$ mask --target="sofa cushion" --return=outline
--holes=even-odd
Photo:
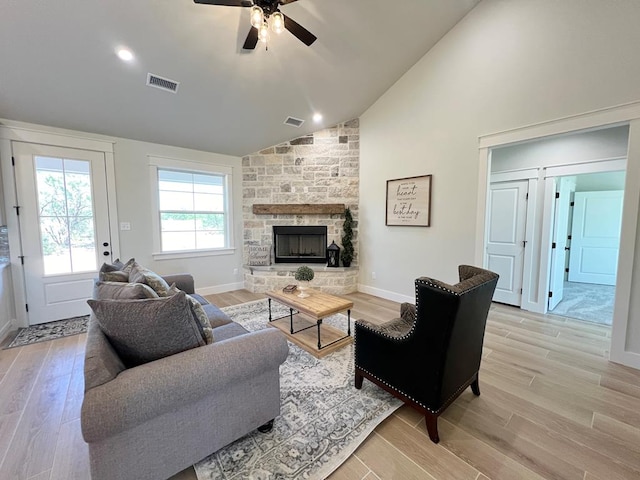
[[[208,318],[211,325],[214,329],[217,327],[231,323],[233,322],[229,317],[216,306],[212,304],[207,304],[202,306]]]
[[[129,282],[134,283],[143,283],[148,285],[161,297],[169,296],[168,292],[170,287],[167,283],[161,276],[136,262],[133,266],[129,274]]]
[[[189,293],[192,297],[196,299],[202,305],[206,305],[210,303],[202,296],[196,293]]]
[[[95,299],[102,300],[106,299],[123,300],[127,300],[151,298],[157,298],[158,296],[156,292],[149,286],[141,283],[131,283],[104,281],[98,281],[94,283],[93,298]]]
[[[217,343],[218,342],[241,335],[248,333],[246,329],[237,323],[232,322],[213,329],[214,335]]]
[[[100,328],[128,368],[149,362],[206,344],[199,324],[194,318],[190,305],[184,292],[169,297],[138,300],[88,300]]]

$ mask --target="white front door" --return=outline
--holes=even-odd
[[[563,291],[565,276],[567,246],[569,223],[569,216],[571,196],[572,189],[575,189],[573,181],[566,178],[562,178],[555,180],[557,185],[554,212],[554,225],[551,256],[551,270],[549,290],[550,294],[548,302],[548,309],[553,310],[563,298]]]
[[[104,153],[91,151],[15,142],[13,146],[18,199],[20,227],[28,314],[30,325],[88,314],[89,310],[86,300],[91,297],[93,281],[102,262],[111,260],[111,242],[109,226],[105,162]]]
[[[574,282],[591,283],[609,285],[615,285],[616,281],[621,226],[622,222],[623,191],[594,191],[592,192],[576,192],[574,199],[569,275],[568,280]]]
[[[492,183],[490,187],[489,200],[489,211],[486,252],[486,264],[488,269],[495,272],[500,276],[494,295],[493,300],[499,302],[517,306],[521,306],[522,298],[523,268],[524,260],[528,181],[523,181]]]

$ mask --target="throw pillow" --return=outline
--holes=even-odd
[[[170,297],[139,300],[87,300],[95,315],[98,325],[127,367],[132,367],[146,363],[193,348],[205,345],[199,324],[195,321],[185,294],[182,292]]]
[[[205,340],[208,345],[214,342],[213,329],[209,319],[203,307],[197,299],[186,293],[186,297],[189,302],[195,319],[199,322],[202,327]],[[168,290],[168,295],[174,295],[182,291],[176,287],[175,283],[173,283]]]
[[[119,260],[121,259],[117,259],[111,264],[103,263],[102,267],[100,268],[100,272],[120,271],[124,268],[124,264]]]
[[[159,296],[164,297],[168,296],[169,285],[160,275],[150,270],[135,262],[129,274],[129,282],[134,283],[143,283],[149,285]]]
[[[125,283],[118,281],[114,282],[108,281],[99,281],[94,284],[93,297],[95,299],[101,300],[105,299],[126,300],[153,298],[158,298],[157,294],[152,288],[147,285],[139,283]]]
[[[129,277],[128,273],[121,271],[113,271],[109,272],[99,272],[99,280],[107,282],[117,282],[126,283],[129,281]]]
[[[118,258],[111,264],[103,263],[103,264],[99,271],[98,278],[100,281],[119,282],[128,282],[129,273],[136,259],[132,258],[125,265]]]

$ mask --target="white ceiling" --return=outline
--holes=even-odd
[[[15,120],[239,156],[360,116],[480,0],[302,0],[280,7],[283,12],[316,35],[319,39],[309,48],[286,31],[269,42],[268,52],[260,45],[248,53],[240,49],[249,29],[249,8],[198,5],[191,0],[1,0],[0,5],[0,117]],[[145,86],[148,72],[180,82],[177,95]],[[114,54],[121,45],[133,50],[136,59],[127,65]],[[306,120],[299,130],[282,124],[288,115]],[[310,119],[315,110],[325,115],[320,126]]]

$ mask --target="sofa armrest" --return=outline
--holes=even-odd
[[[287,357],[288,346],[284,336],[278,331],[271,328],[249,333],[187,351],[123,371],[113,380],[86,392],[82,408],[81,422],[83,437],[88,443],[111,436],[184,405],[218,393],[223,396],[225,388],[230,384],[250,379],[272,369],[277,369]]]
[[[192,275],[187,273],[182,273],[180,274],[171,274],[162,276],[165,281],[170,285],[174,283],[178,289],[183,291],[188,294],[191,294],[195,293],[195,288],[194,279]]]

